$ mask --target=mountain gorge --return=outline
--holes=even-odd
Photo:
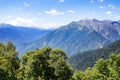
[[[101,21],[94,19],[90,20],[81,20],[77,22],[73,22],[65,26],[63,26],[59,28],[54,31],[51,32],[39,39],[31,43],[24,49],[26,50],[24,51],[33,49],[37,48],[41,48],[45,46],[49,46],[53,48],[60,48],[64,50],[69,56],[74,54],[76,53],[92,50],[98,49],[104,47],[108,45],[112,42],[117,40],[120,39],[120,23],[118,21],[114,21],[106,20]]]

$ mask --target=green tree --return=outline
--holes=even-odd
[[[109,78],[108,77],[109,80],[114,79],[119,80],[120,78],[120,53],[119,55],[113,54],[112,53],[109,57],[108,62],[108,67],[110,71]]]
[[[70,79],[72,75],[72,71],[70,66],[69,66],[67,62],[67,58],[68,58],[64,51],[59,49],[55,49],[51,51],[50,56],[50,60],[51,66],[56,70],[54,72],[55,76],[55,80],[69,80]]]
[[[1,43],[0,44],[0,68],[1,72],[0,70],[1,73],[0,74],[6,75],[5,74],[7,75],[5,76],[2,77],[3,80],[3,78],[4,77],[5,79],[9,79],[16,80],[17,79],[16,76],[16,72],[19,67],[19,60],[17,56],[18,54],[16,50],[14,45],[10,42],[9,42],[5,45]]]
[[[85,74],[85,78],[82,80],[86,79],[84,80],[99,80],[97,79],[102,80],[119,80],[120,78],[120,54],[116,55],[117,54],[111,54],[108,59],[104,60],[103,59],[99,59],[94,66],[95,67],[89,68],[87,69],[84,74]]]
[[[47,47],[44,48],[39,50],[40,49],[33,50],[35,51],[31,51],[27,53],[25,53],[27,54],[23,56],[21,60],[22,66],[21,65],[23,71],[23,67],[25,70],[24,71],[26,72],[21,72],[20,70],[19,75],[22,73],[24,73],[25,78],[28,80],[32,79],[35,80],[41,79],[45,80],[49,80],[52,79],[52,78],[54,74],[54,69],[50,67],[50,65],[48,61],[49,59],[49,55],[51,51],[51,48]]]
[[[81,72],[77,70],[75,70],[73,76],[72,75],[72,80],[83,80],[85,75],[84,76],[84,72]]]

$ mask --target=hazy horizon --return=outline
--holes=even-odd
[[[47,27],[49,28],[35,26],[26,26],[22,25],[24,26],[20,25],[16,25],[7,23],[0,23],[1,24],[5,25],[3,24],[7,25],[11,25],[13,28],[13,26],[16,27],[23,27],[36,29],[40,29],[43,30],[41,29],[46,30],[54,30],[63,26],[65,26],[72,23],[73,22],[79,22],[81,20],[92,20],[96,19],[94,20],[105,21],[120,21],[120,20],[112,20],[108,19],[110,20],[105,19],[107,20],[103,19],[105,20],[100,20],[95,18],[91,19],[85,18],[83,19],[81,19],[77,21],[74,21],[67,23],[66,24],[55,27],[49,27],[51,28]]]

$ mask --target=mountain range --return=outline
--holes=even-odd
[[[30,45],[28,45],[25,49],[25,51],[30,50],[37,48],[41,48],[45,46],[49,46],[53,48],[59,48],[64,50],[69,56],[77,53],[86,51],[98,49],[104,47],[117,40],[120,39],[120,22],[118,21],[102,20],[102,21],[95,19],[89,19],[87,20],[82,20],[75,22],[73,22],[67,25],[59,27],[59,28],[47,34],[41,38],[35,41],[30,43]]]
[[[78,24],[86,27],[89,29],[90,29],[94,30],[100,34],[108,40],[113,42],[114,41],[120,39],[120,24],[118,20],[118,22],[116,21],[105,20],[101,21],[94,19],[92,20],[81,20],[77,22]]]
[[[37,29],[33,28],[29,28],[21,26],[15,26],[8,24],[0,24],[0,41],[5,43],[9,41],[13,43],[14,43],[14,44],[19,52],[20,52],[20,56],[21,54],[24,50],[25,46],[28,45],[29,41],[30,42],[36,41],[35,40],[40,38],[46,34],[52,31],[52,30]]]
[[[85,20],[75,21],[70,23],[70,24],[63,26],[60,27],[54,30],[47,30],[41,29],[29,28],[17,26],[15,26],[7,24],[0,24],[0,41],[5,42],[10,41],[14,43],[17,47],[17,49],[20,53],[21,56],[25,51],[32,50],[37,48],[41,48],[45,46],[49,46],[53,48],[58,48],[62,49],[66,52],[68,56],[70,56],[77,53],[93,50],[97,49],[102,48],[109,45],[111,43],[115,41],[120,39],[120,21],[103,20],[91,19],[87,19]]]

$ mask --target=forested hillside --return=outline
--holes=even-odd
[[[89,67],[93,67],[96,61],[101,58],[106,59],[107,59],[110,54],[113,53],[120,53],[120,40],[119,40],[115,42],[114,42],[108,46],[100,49],[89,51],[77,54],[73,55],[69,58],[69,62],[75,69],[84,70]]]
[[[45,47],[41,49],[37,49],[33,51],[30,51],[26,53],[21,57],[19,59],[18,54],[18,53],[16,50],[15,46],[11,43],[10,42],[6,44],[0,43],[0,80],[119,80],[120,78],[120,54],[117,55],[115,54],[110,55],[108,59],[104,60],[105,59],[99,59],[94,66],[94,67],[86,69],[84,72],[72,69],[72,68],[67,62],[68,57],[67,57],[65,52],[59,49],[53,49],[49,47]],[[85,62],[84,64],[86,64]]]

